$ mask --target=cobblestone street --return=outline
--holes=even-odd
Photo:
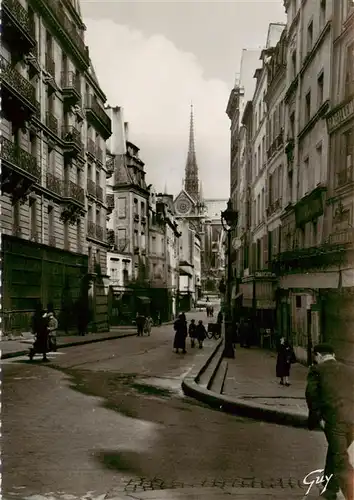
[[[181,394],[181,380],[200,360],[201,352],[188,349],[187,355],[175,354],[172,349],[173,332],[171,325],[153,329],[151,337],[130,337],[66,349],[58,353],[47,366],[37,362],[31,364],[24,358],[3,361],[3,492],[14,498],[22,498],[39,494],[60,498],[60,491],[78,498],[92,492],[90,498],[111,498],[98,495],[137,492],[146,490],[185,487],[213,487],[272,488],[291,490],[300,488],[304,476],[310,471],[322,467],[325,450],[325,440],[321,433],[264,423],[228,415],[211,409]],[[195,313],[194,318],[204,317],[204,313]]]

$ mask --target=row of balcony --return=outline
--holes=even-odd
[[[103,162],[103,153],[102,149],[98,146],[96,144],[92,139],[88,138],[87,141],[87,153],[92,157],[97,160],[102,164]]]
[[[105,232],[106,232],[105,228],[89,220],[87,226],[87,235],[88,237],[96,239],[100,241],[105,241]]]
[[[283,147],[284,143],[284,137],[283,130],[281,130],[277,137],[276,137],[267,151],[267,158],[270,159],[279,149]]]
[[[90,179],[88,179],[87,184],[87,191],[88,195],[89,195],[103,203],[103,191],[102,187],[98,185],[93,181]]]
[[[18,0],[2,0],[1,8],[2,12],[2,38],[4,40],[20,49],[22,54],[27,54],[36,47],[35,32],[33,22],[30,18],[28,12],[21,4]]]
[[[46,178],[46,185],[47,189],[53,192],[59,196],[63,198],[72,198],[80,204],[84,206],[85,204],[85,192],[83,188],[75,183],[71,181],[65,181],[48,172],[47,171]]]
[[[84,41],[79,34],[75,25],[67,16],[61,2],[57,0],[33,0],[46,16],[51,23],[56,29],[67,47],[74,50],[75,54],[78,56],[83,67],[86,70],[90,63],[88,49],[85,45]]]

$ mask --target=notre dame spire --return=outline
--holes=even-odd
[[[198,168],[196,159],[195,146],[194,133],[193,110],[193,105],[191,105],[190,123],[189,144],[187,159],[185,170],[185,191],[197,202],[199,199],[199,191]]]

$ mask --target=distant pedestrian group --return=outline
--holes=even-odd
[[[153,321],[150,315],[146,316],[140,313],[137,313],[136,318],[137,336],[141,336],[145,333],[149,336],[150,336],[153,323]]]
[[[202,320],[199,320],[197,325],[194,319],[192,319],[188,328],[186,317],[184,313],[180,313],[178,317],[174,324],[175,335],[174,338],[173,347],[176,353],[178,353],[180,349],[185,355],[186,351],[186,340],[189,333],[191,344],[191,348],[195,347],[197,342],[200,349],[204,348],[203,347],[203,342],[206,337],[206,330]]]

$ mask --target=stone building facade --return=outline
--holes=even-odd
[[[88,316],[92,330],[107,329],[104,277],[106,273],[105,194],[105,140],[111,135],[111,122],[104,109],[105,97],[96,79],[84,40],[84,28],[78,4],[71,2],[35,1],[23,1],[2,2],[2,27],[3,31],[1,48],[2,82],[2,146],[1,150],[2,172],[1,224],[4,256],[3,267],[3,302],[5,329],[18,330],[28,329],[28,320],[37,302],[41,301],[44,307],[51,301],[59,316],[60,327],[65,330],[76,328],[73,311],[79,302],[90,308]],[[87,292],[92,300],[87,302]]]

